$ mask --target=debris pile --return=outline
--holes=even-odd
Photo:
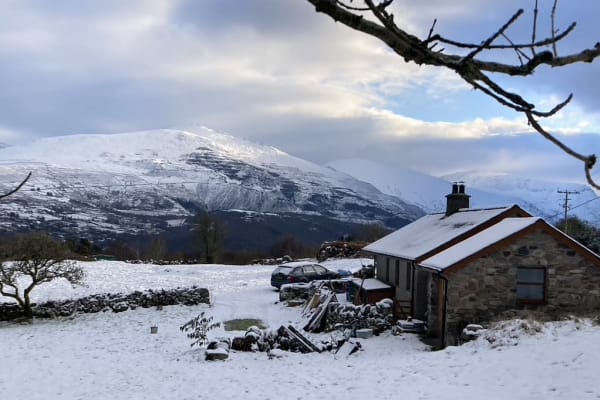
[[[267,331],[254,327],[249,327],[244,336],[239,336],[232,339],[221,339],[210,342],[205,354],[207,360],[219,360],[228,359],[230,351],[254,352],[256,351],[268,353],[269,358],[278,357],[285,352],[310,353],[328,351],[334,352],[337,355],[348,356],[362,349],[360,343],[355,340],[348,337],[336,337],[332,336],[327,339],[317,342],[309,336],[301,332],[292,325],[284,326],[282,325],[279,329]]]
[[[308,320],[303,329],[308,332],[318,333],[344,329],[350,329],[353,335],[357,329],[372,329],[375,335],[383,331],[389,329],[394,324],[393,307],[393,300],[389,299],[384,299],[374,304],[357,305],[339,302],[335,291],[325,285],[314,287],[314,293],[309,293],[310,296],[304,307],[303,314]]]
[[[355,258],[363,256],[361,252],[362,248],[368,244],[367,242],[354,242],[334,241],[332,242],[326,242],[322,244],[318,252],[317,256],[317,260],[321,262],[330,258]]]

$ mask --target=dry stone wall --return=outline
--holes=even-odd
[[[163,289],[157,290],[137,291],[127,294],[97,294],[73,300],[53,301],[37,304],[33,308],[35,318],[52,318],[71,315],[75,313],[95,313],[105,311],[120,312],[139,307],[146,308],[156,306],[162,306],[182,304],[187,306],[210,303],[210,294],[208,289],[194,286],[190,288],[179,288],[167,290]],[[23,317],[23,313],[16,303],[0,303],[0,321],[6,321]]]

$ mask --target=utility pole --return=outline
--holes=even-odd
[[[564,202],[562,206],[563,206],[564,212],[564,232],[568,234],[568,224],[567,215],[569,207],[569,199],[570,201],[569,195],[574,194],[578,194],[581,192],[577,191],[561,190],[557,190],[557,193],[562,194],[564,194]]]

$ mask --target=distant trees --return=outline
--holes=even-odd
[[[223,251],[225,235],[226,231],[225,226],[218,218],[206,212],[200,212],[194,217],[192,230],[196,240],[195,241],[198,245],[202,262],[211,264],[220,262]]]
[[[145,259],[157,261],[165,260],[167,256],[167,244],[165,239],[161,236],[157,236],[152,238],[145,252]]]
[[[372,223],[370,224],[366,224],[364,225],[354,233],[353,238],[354,240],[364,242],[370,243],[375,241],[385,236],[392,231],[380,223]]]
[[[73,284],[82,284],[84,279],[84,271],[73,261],[69,260],[71,253],[65,244],[57,241],[47,235],[35,233],[17,237],[3,242],[0,248],[0,294],[15,299],[25,314],[30,319],[33,315],[31,300],[31,293],[34,288],[42,284],[58,279],[64,279]]]
[[[600,229],[592,225],[591,224],[576,217],[568,217],[565,225],[565,219],[560,220],[556,225],[557,228],[566,231],[570,236],[594,252],[600,254]]]
[[[273,244],[269,251],[270,256],[277,258],[277,257],[288,256],[295,259],[310,257],[315,257],[317,246],[311,246],[307,245],[298,239],[292,236],[287,236]]]
[[[65,242],[67,246],[71,252],[84,259],[89,259],[95,254],[101,250],[90,240],[85,238],[80,238],[78,239],[70,239]]]

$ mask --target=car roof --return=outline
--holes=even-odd
[[[315,262],[303,261],[297,261],[295,262],[291,262],[283,264],[281,264],[277,267],[292,268],[300,266],[315,265],[320,265]]]

